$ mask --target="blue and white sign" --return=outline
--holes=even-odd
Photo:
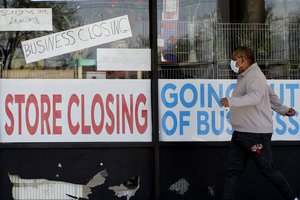
[[[230,97],[235,86],[236,80],[199,80],[194,79],[180,80],[161,79],[159,82],[159,109],[160,131],[160,141],[226,141],[230,140],[232,132],[230,121],[230,110],[221,106],[219,100],[224,97]],[[300,81],[296,80],[270,80],[268,83],[274,90],[283,104],[289,107],[293,107],[297,112],[294,117],[284,117],[273,111],[273,117],[274,131],[273,140],[296,141],[300,141],[299,118],[300,102],[296,100],[300,98]]]

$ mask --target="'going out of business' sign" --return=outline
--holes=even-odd
[[[159,95],[160,93],[159,103],[160,137],[160,141],[229,141],[233,132],[230,123],[230,110],[221,106],[219,100],[224,97],[230,97],[236,83],[234,80],[174,80],[159,80]],[[293,117],[284,117],[273,111],[274,133],[273,140],[300,140],[300,136],[299,123],[300,121],[298,113]],[[299,81],[273,80],[268,82],[278,95],[282,103],[290,107],[294,107],[297,112],[300,111],[300,92]]]

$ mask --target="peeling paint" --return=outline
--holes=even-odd
[[[208,195],[209,197],[213,197],[217,194],[215,192],[215,187],[213,186],[208,186]]]
[[[188,190],[190,184],[183,178],[180,179],[175,183],[170,186],[169,189],[170,190],[174,192],[176,192],[180,194],[181,195],[185,194]]]
[[[108,177],[108,174],[106,170],[104,170],[98,173],[91,179],[90,180],[87,185],[87,186],[91,188],[95,187],[99,185],[102,185],[105,181],[106,177]]]
[[[88,199],[88,195],[92,193],[91,188],[101,185],[105,182],[105,179],[108,175],[105,169],[95,175],[86,185],[75,184],[61,181],[53,181],[45,179],[23,179],[16,175],[12,175],[8,174],[10,180],[13,185],[12,191],[12,195],[15,200],[64,200],[77,199],[81,198]]]
[[[129,200],[132,196],[136,195],[135,194],[138,190],[140,186],[139,184],[140,180],[140,178],[139,176],[135,176],[125,181],[125,182],[118,186],[115,186],[109,187],[109,189],[114,191],[116,196],[120,197],[125,196],[127,197],[127,200]]]

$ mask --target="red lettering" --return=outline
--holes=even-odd
[[[26,125],[28,132],[32,135],[34,135],[36,132],[38,126],[39,118],[39,114],[38,103],[36,98],[35,95],[31,94],[30,94],[27,100],[26,105],[26,118],[25,116]],[[35,113],[35,120],[33,125],[30,124],[30,122],[29,118],[31,118],[33,114],[30,116],[29,117],[30,113],[29,111],[31,103],[34,106],[35,110],[34,115]]]
[[[109,94],[106,99],[106,110],[107,114],[111,121],[111,125],[110,126],[107,122],[106,127],[106,129],[107,133],[111,135],[113,133],[115,125],[114,115],[112,111],[109,106],[110,103],[111,105],[114,101],[114,98],[112,94]]]
[[[117,97],[116,102],[116,113],[117,127],[117,132],[119,135],[120,131],[120,108],[119,103],[120,105],[119,95],[116,95],[116,99]]]
[[[104,120],[104,116],[105,112],[104,109],[104,105],[102,97],[98,94],[96,94],[93,99],[92,103],[91,112],[91,117],[92,125],[94,132],[98,135],[100,134],[103,128]],[[100,119],[101,117],[100,122],[98,126],[95,122],[95,108],[96,104],[99,104],[101,109],[100,117]]]
[[[146,102],[146,98],[144,94],[139,94],[139,95],[136,102],[135,109],[135,120],[138,132],[141,134],[145,133],[146,130],[148,126],[148,114],[147,110],[142,110],[141,113],[142,113],[141,115],[144,120],[144,124],[142,126],[139,120],[138,114],[139,108],[139,106],[142,102],[145,106]]]
[[[5,124],[5,128],[6,132],[8,135],[12,135],[14,128],[14,119],[13,114],[10,109],[9,106],[9,104],[13,104],[13,96],[10,94],[9,93],[6,97],[5,102],[5,110],[7,115],[10,120],[10,127],[6,122]]]
[[[146,107],[147,99],[144,94],[122,94],[107,94],[105,97],[100,94],[95,94],[92,99],[85,99],[85,94],[77,94],[75,93],[70,96],[67,107],[66,119],[69,130],[73,135],[82,134],[91,134],[100,135],[104,131],[107,135],[134,133],[134,130],[138,134],[144,134],[148,128],[149,109]],[[7,135],[13,135],[15,131],[19,135],[24,134],[24,129],[30,135],[37,135],[39,129],[41,135],[52,135],[50,134],[62,135],[63,127],[62,112],[61,107],[64,107],[65,103],[62,104],[63,98],[62,94],[52,94],[54,95],[42,94],[39,96],[32,94],[27,95],[21,94],[8,94],[5,98],[5,112],[7,120],[4,127]]]
[[[78,122],[75,124],[77,125],[73,125],[71,116],[72,116],[71,110],[72,108],[72,104],[74,104],[74,102],[77,106],[78,108],[79,103],[79,99],[77,95],[76,94],[72,94],[69,101],[68,106],[68,125],[70,130],[73,135],[76,135],[78,132],[80,127]]]
[[[21,95],[15,95],[15,103],[19,104],[18,105],[18,132],[20,136],[22,133],[22,103],[26,102],[25,101],[25,95],[23,95],[19,94]]]
[[[91,132],[91,126],[85,124],[85,111],[84,104],[85,106],[84,101],[84,95],[81,95],[81,120],[82,134],[90,134]]]
[[[129,125],[130,131],[132,134],[133,132],[133,96],[131,93],[130,98],[130,112],[129,112],[126,100],[123,94],[122,97],[122,133],[125,134],[125,118],[126,118]]]
[[[56,121],[57,119],[61,119],[61,110],[57,110],[56,104],[57,106],[57,104],[62,102],[62,100],[61,95],[55,94],[57,95],[53,95],[53,134],[62,134],[62,127],[56,125]]]
[[[41,95],[41,134],[44,135],[44,124],[46,124],[46,127],[48,134],[51,134],[50,126],[49,122],[50,112],[50,99],[48,95]],[[46,105],[46,110],[45,108]]]

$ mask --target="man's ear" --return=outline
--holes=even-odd
[[[249,65],[248,61],[245,57],[241,57],[241,62],[242,66],[248,66]]]
[[[242,62],[246,62],[248,60],[244,59],[246,58],[242,56],[241,58],[240,56],[240,58]]]

